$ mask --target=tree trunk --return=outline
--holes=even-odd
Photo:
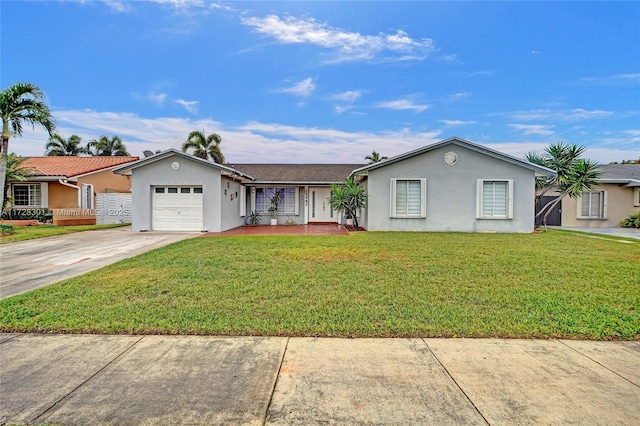
[[[560,201],[566,196],[566,192],[555,199],[557,200],[554,200],[548,203],[548,205],[552,205],[547,209],[547,211],[543,218],[543,225],[545,229],[546,232],[547,228],[547,224],[546,226],[547,219],[549,215],[555,206],[560,203]]]
[[[2,149],[0,157],[0,203],[2,203],[0,206],[0,210],[4,210],[6,192],[5,194],[6,174],[7,168],[8,146],[9,138],[7,137],[1,136],[1,149]]]

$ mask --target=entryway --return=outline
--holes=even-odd
[[[327,187],[311,187],[309,190],[309,222],[318,223],[337,223],[337,215],[331,207],[329,203],[330,193],[331,195],[331,189]]]

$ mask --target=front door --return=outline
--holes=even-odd
[[[337,223],[337,216],[329,204],[330,188],[313,188],[309,188],[309,222],[330,222]]]

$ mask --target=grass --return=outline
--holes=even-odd
[[[378,337],[472,337],[551,338],[640,340],[640,243],[625,244],[605,239],[592,239],[572,233],[552,231],[544,234],[355,233],[348,236],[306,237],[275,236],[261,237],[204,237],[182,241],[57,284],[0,301],[0,331],[95,333]]]
[[[125,223],[126,224],[94,225],[60,226],[46,225],[15,227],[15,232],[13,235],[3,236],[0,237],[0,244],[4,244],[8,243],[28,240],[46,237],[84,231],[111,228],[120,227],[130,225]]]

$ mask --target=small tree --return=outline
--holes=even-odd
[[[527,153],[525,157],[527,161],[549,168],[556,172],[556,177],[536,177],[536,190],[540,192],[536,197],[536,204],[550,189],[555,188],[559,195],[542,207],[535,217],[536,221],[543,214],[542,223],[546,230],[547,219],[553,208],[561,202],[567,195],[575,199],[581,197],[583,192],[592,191],[598,183],[600,174],[597,163],[589,159],[580,158],[587,147],[574,145],[569,145],[563,142],[550,144],[541,155],[534,152]]]
[[[117,135],[110,138],[105,134],[98,139],[93,139],[87,144],[86,151],[88,154],[96,156],[128,156],[130,155],[121,139]]]
[[[55,134],[50,137],[49,141],[46,145],[46,149],[45,156],[77,156],[81,154],[87,153],[87,149],[82,145],[80,136],[73,134],[67,140],[58,134]]]
[[[331,189],[331,194],[329,199],[329,203],[334,210],[340,213],[344,213],[348,217],[353,218],[355,228],[358,229],[359,225],[357,217],[366,206],[366,191],[364,187],[355,181],[355,177],[349,177],[341,184],[332,184]]]
[[[15,153],[10,153],[7,158],[6,179],[4,190],[5,198],[2,204],[2,209],[3,211],[13,203],[13,198],[8,196],[10,183],[11,181],[18,182],[26,181],[30,171],[23,164],[25,159],[16,155]]]
[[[270,205],[269,209],[268,209],[271,214],[273,218],[276,218],[279,205],[279,203],[282,199],[282,195],[280,194],[276,188],[274,188],[272,197],[270,199]]]
[[[368,155],[364,157],[365,160],[369,160],[369,164],[373,164],[383,160],[388,159],[388,157],[384,156],[380,156],[380,154],[374,150],[371,155]]]

